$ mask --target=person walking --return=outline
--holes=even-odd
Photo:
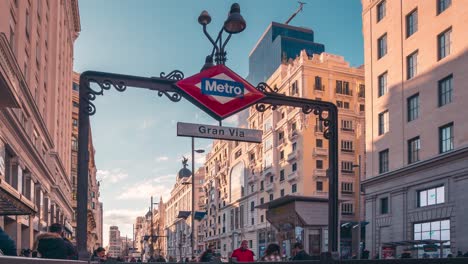
[[[254,255],[253,251],[249,250],[248,247],[248,242],[247,240],[243,240],[241,243],[240,248],[234,250],[231,256],[232,259],[238,262],[254,262]]]
[[[213,245],[209,245],[207,249],[204,251],[200,257],[199,262],[212,262],[214,259],[214,247]]]
[[[17,249],[15,243],[15,241],[11,239],[7,233],[0,227],[0,248],[1,254],[8,256],[17,256]]]
[[[301,242],[297,242],[294,244],[293,253],[295,254],[292,260],[310,260],[313,258],[308,254],[306,253]]]
[[[280,248],[278,244],[274,243],[268,245],[264,255],[261,260],[264,261],[275,262],[283,260],[281,259]]]

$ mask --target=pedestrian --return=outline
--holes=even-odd
[[[91,259],[93,261],[105,262],[107,260],[107,256],[104,248],[102,247],[98,247],[94,252],[94,253]]]
[[[293,256],[292,260],[310,260],[312,259],[310,255],[306,253],[301,242],[296,242],[293,249],[294,257]]]
[[[78,254],[75,246],[71,243],[72,242],[65,237],[65,233],[62,225],[58,223],[53,223],[49,228],[49,232],[55,233],[60,235],[60,236],[63,240],[65,243],[67,250],[66,255],[67,253],[67,259],[73,260],[77,260],[78,258]]]
[[[199,261],[202,262],[212,262],[214,259],[214,247],[213,245],[209,245],[207,249],[204,251],[200,257]]]
[[[9,256],[17,256],[17,250],[16,248],[15,241],[11,239],[7,233],[0,227],[0,248],[1,254]]]
[[[249,250],[248,247],[248,242],[247,240],[243,240],[241,243],[240,248],[234,250],[231,256],[232,259],[238,262],[253,262],[254,260],[254,255],[253,251]]]
[[[37,236],[34,247],[34,250],[38,252],[41,258],[58,259],[68,259],[68,249],[66,244],[62,237],[59,234],[51,232],[47,232]]]
[[[281,258],[280,249],[279,245],[275,243],[272,243],[268,245],[264,255],[261,260],[263,261],[274,262],[280,261],[282,260]]]

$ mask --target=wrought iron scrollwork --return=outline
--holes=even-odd
[[[175,70],[166,75],[165,72],[161,72],[160,74],[160,78],[162,78],[172,80],[180,80],[184,79],[184,73],[179,70]]]
[[[91,102],[96,99],[96,95],[102,95],[104,94],[104,90],[110,90],[113,86],[117,91],[121,92],[125,91],[127,88],[127,86],[125,82],[121,80],[116,80],[108,79],[100,80],[92,78],[88,80],[86,95],[84,99],[85,100],[87,104],[85,110],[86,111],[88,115],[94,115],[96,112],[96,108],[94,104]],[[100,89],[96,90],[92,89],[90,83],[96,83]]]
[[[176,92],[170,93],[166,91],[158,91],[158,95],[160,98],[163,94],[164,95],[170,100],[173,102],[179,102],[182,98],[182,96],[180,94]]]
[[[270,87],[267,83],[263,82],[261,82],[257,85],[256,89],[264,93],[278,93],[279,89],[275,86],[274,88]]]

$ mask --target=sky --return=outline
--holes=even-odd
[[[175,103],[148,90],[129,87],[123,94],[112,89],[95,100],[97,111],[91,118],[93,141],[96,152],[97,177],[101,184],[100,200],[104,203],[104,245],[108,245],[108,226],[117,225],[123,236],[132,237],[132,226],[137,216],[143,215],[148,211],[151,195],[158,202],[161,196],[167,202],[178,172],[182,167],[181,160],[183,156],[191,157],[191,139],[176,136],[176,122],[215,124],[215,120],[185,100]],[[207,10],[213,19],[207,29],[213,36],[221,28],[234,1],[208,0],[204,1],[186,0],[79,0],[81,32],[75,44],[74,71],[81,72],[88,70],[101,71],[149,77],[179,69],[188,77],[199,72],[204,63],[205,56],[211,52],[211,45],[204,35],[197,19],[202,10]],[[361,25],[361,0],[305,0],[304,9],[289,24],[314,29],[315,42],[324,44],[326,52],[341,55],[353,66],[363,65],[363,43]],[[271,22],[284,22],[299,8],[296,0],[239,0],[242,15],[247,23],[246,31],[232,36],[227,48],[227,66],[245,78],[248,72],[248,56],[255,44]],[[195,148],[210,151],[211,140],[195,139]],[[234,116],[222,122],[228,126],[235,126],[239,123]],[[195,158],[198,167],[204,163],[204,154],[198,154]]]

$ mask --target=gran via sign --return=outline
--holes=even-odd
[[[261,143],[263,131],[261,130],[246,129],[234,127],[230,127],[214,126],[209,125],[177,122],[177,136],[193,137],[200,138],[220,139],[224,140],[239,141]]]
[[[239,98],[244,97],[244,86],[242,83],[220,79],[208,78],[202,78],[202,86],[201,90],[202,94],[209,95],[213,95],[227,97],[235,97]]]

